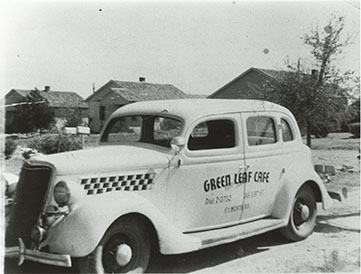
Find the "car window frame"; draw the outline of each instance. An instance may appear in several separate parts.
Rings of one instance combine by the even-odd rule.
[[[290,121],[284,116],[280,116],[280,137],[282,138],[282,142],[286,144],[292,142],[296,139],[295,135],[295,131],[293,127],[292,123],[290,123]],[[288,141],[285,141],[283,137],[282,124],[282,120],[283,120],[288,124],[292,137],[292,139]]]
[[[302,137],[300,140],[300,137],[298,133],[299,129],[297,124],[289,117],[286,115],[282,113],[279,117],[280,130],[280,136],[282,139],[282,141],[283,145],[288,146],[289,144],[293,145],[296,142],[302,141]],[[294,140],[285,142],[283,139],[283,137],[281,125],[281,119],[283,119],[287,121],[290,126],[293,135],[293,139]]]
[[[187,127],[186,122],[183,118],[177,115],[173,115],[161,112],[157,113],[151,112],[131,112],[127,113],[123,113],[120,115],[116,115],[112,117],[109,118],[101,131],[99,135],[98,143],[100,146],[117,145],[122,145],[127,144],[125,145],[134,144],[139,144],[143,143],[144,144],[153,145],[164,149],[171,150],[172,150],[172,148],[159,145],[151,143],[146,143],[137,141],[135,142],[123,142],[125,143],[117,142],[107,142],[102,141],[104,135],[107,128],[112,121],[112,120],[122,118],[120,117],[141,116],[146,116],[144,115],[161,117],[174,119],[179,121],[182,123],[182,127],[180,131],[178,136],[183,136],[184,132],[186,128]]]
[[[242,154],[244,153],[243,141],[241,139],[243,135],[242,132],[242,125],[241,120],[238,113],[228,113],[230,114],[216,115],[209,115],[198,119],[194,121],[188,126],[186,132],[184,136],[185,141],[184,152],[187,157],[208,157],[212,158],[232,156]],[[235,146],[230,148],[221,148],[198,150],[190,150],[188,147],[188,141],[191,134],[196,126],[201,123],[209,121],[213,121],[216,120],[228,120],[232,121],[234,125],[235,137]]]
[[[281,147],[283,142],[282,141],[280,134],[279,125],[279,116],[276,112],[264,111],[258,111],[254,112],[241,112],[242,119],[243,125],[243,132],[244,136],[243,137],[245,149],[246,152],[253,151],[267,151],[277,149]],[[275,125],[276,137],[277,139],[275,143],[261,145],[253,146],[249,145],[248,140],[247,123],[247,119],[250,117],[256,117],[258,116],[262,116],[267,117],[272,119]]]

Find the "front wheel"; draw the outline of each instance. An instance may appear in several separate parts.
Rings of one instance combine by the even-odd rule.
[[[140,273],[144,272],[148,264],[150,255],[150,242],[142,222],[138,219],[125,217],[118,220],[107,230],[101,241],[94,251],[86,257],[79,259],[79,269],[80,273],[124,273],[131,272]]]
[[[282,233],[284,237],[292,241],[299,241],[307,238],[312,233],[315,226],[316,220],[317,211],[316,202],[315,196],[312,188],[306,185],[299,190],[294,198],[293,203],[292,211],[290,215],[288,225],[281,229],[281,234]]]

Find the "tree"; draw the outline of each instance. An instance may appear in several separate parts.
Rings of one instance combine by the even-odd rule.
[[[317,137],[323,137],[327,136],[330,127],[338,123],[337,116],[345,112],[347,101],[347,96],[345,91],[337,86],[328,84],[317,88],[317,75],[313,75],[302,73],[296,68],[289,66],[290,70],[286,73],[284,73],[282,78],[276,81],[268,82],[261,88],[257,86],[257,97],[261,99],[270,101],[277,103],[286,107],[293,113],[300,127],[301,131],[306,133],[309,138],[306,145],[311,146],[311,133]],[[262,98],[260,98],[260,93],[261,89],[263,94]],[[266,88],[270,92],[263,92]]]
[[[348,99],[351,94],[351,89],[344,84],[353,77],[353,72],[349,71],[343,74],[335,67],[334,63],[337,57],[350,42],[350,38],[343,39],[341,35],[344,29],[345,21],[344,17],[340,17],[332,16],[327,25],[321,30],[317,27],[311,30],[310,34],[305,34],[303,38],[304,44],[311,47],[311,53],[313,57],[312,74],[306,72],[299,59],[296,64],[286,63],[288,70],[283,76],[274,81],[270,81],[264,84],[252,88],[253,98],[262,99],[278,103],[286,107],[292,111],[296,118],[300,126],[307,134],[307,145],[311,148],[311,133],[321,137],[327,132],[328,128],[336,123],[341,124],[336,120],[346,112]]]
[[[40,131],[41,132],[46,129],[50,129],[54,123],[55,118],[55,114],[53,110],[49,107],[47,103],[42,103],[44,104],[37,104],[32,106],[32,114],[31,112],[32,123],[35,129]]]
[[[345,47],[350,44],[351,37],[342,38],[342,34],[345,26],[345,18],[341,16],[332,15],[327,25],[321,31],[318,26],[309,33],[304,35],[303,40],[306,45],[311,47],[311,53],[314,58],[314,64],[318,69],[317,79],[314,85],[310,86],[310,90],[306,102],[308,104],[315,105],[315,108],[311,108],[305,117],[307,128],[307,145],[311,148],[311,131],[312,127],[325,122],[340,108],[346,109],[345,100],[345,96],[347,104],[347,89],[338,89],[339,85],[351,77],[353,73],[349,71],[342,75],[339,70],[335,67],[334,62],[339,54],[340,55]]]
[[[354,123],[356,122],[360,123],[360,98],[358,98],[351,104],[349,109],[350,117],[349,121],[350,123]]]
[[[16,106],[16,110],[14,112],[14,116],[13,120],[11,124],[6,123],[7,129],[6,127],[6,132],[11,133],[28,133],[33,131],[33,126],[31,122],[31,120],[29,116],[29,109],[28,105],[24,104]]]
[[[27,133],[32,132],[38,130],[42,131],[49,128],[53,125],[55,117],[54,111],[49,107],[47,102],[41,97],[37,94],[35,89],[35,91],[31,93],[31,96],[27,96],[23,103],[20,103],[16,108],[13,122],[10,127],[9,132],[16,132]]]

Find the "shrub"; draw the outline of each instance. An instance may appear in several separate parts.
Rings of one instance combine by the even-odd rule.
[[[8,138],[6,138],[5,141],[5,149],[4,153],[5,155],[5,159],[10,159],[14,152],[17,146],[15,142],[12,140]]]
[[[317,138],[324,138],[328,136],[329,132],[329,131],[328,127],[322,124],[318,123],[312,126],[311,127],[311,134],[315,136]]]
[[[65,126],[68,127],[76,127],[82,125],[82,121],[83,123],[81,116],[81,112],[78,110],[71,109],[67,109],[67,112],[65,118],[66,121]]]
[[[360,136],[360,123],[352,123],[348,126],[350,127],[350,131],[355,137],[359,138]]]
[[[45,135],[39,136],[33,139],[28,143],[28,147],[38,150],[40,153],[49,154],[75,150],[82,149],[82,144],[81,137],[77,136],[61,134],[49,134]]]

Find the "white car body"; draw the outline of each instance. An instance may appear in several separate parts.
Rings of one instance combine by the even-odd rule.
[[[331,200],[322,181],[315,171],[312,162],[310,149],[304,145],[295,119],[289,110],[276,104],[262,101],[248,100],[186,99],[134,103],[120,108],[112,114],[104,128],[115,118],[136,114],[178,118],[184,124],[172,146],[167,147],[142,142],[118,144],[101,142],[99,147],[57,154],[36,156],[30,159],[28,165],[33,166],[48,166],[53,171],[42,210],[42,215],[49,205],[57,205],[53,197],[54,187],[57,182],[64,181],[68,184],[71,194],[66,213],[47,229],[47,238],[37,246],[37,250],[47,247],[49,254],[61,254],[73,257],[87,256],[95,249],[109,227],[120,217],[131,214],[140,215],[150,223],[155,233],[160,252],[164,254],[175,254],[193,251],[230,242],[286,226],[290,217],[293,201],[297,191],[307,183],[315,192],[316,199],[327,209],[331,204]],[[190,149],[188,143],[195,127],[206,121],[226,121],[234,126],[234,146],[225,148]],[[251,142],[266,142],[268,137],[247,137],[247,122],[249,117],[267,117],[274,122],[275,143],[256,145]],[[293,140],[284,141],[281,120],[289,124]],[[120,184],[113,188],[111,183],[116,181]],[[39,258],[38,261],[49,263]],[[28,259],[34,260],[29,254]],[[119,186],[123,181],[125,186]]]

